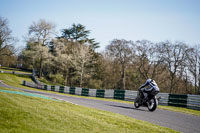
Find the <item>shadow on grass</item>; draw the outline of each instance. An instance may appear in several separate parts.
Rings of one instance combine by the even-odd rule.
[[[23,69],[21,68],[22,69],[18,68],[4,67],[0,67],[0,69],[2,69],[12,71],[17,71],[21,72],[19,71],[23,72],[32,73],[32,70]]]

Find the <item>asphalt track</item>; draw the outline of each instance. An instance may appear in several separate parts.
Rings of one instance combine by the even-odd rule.
[[[147,108],[143,107],[138,108],[140,109],[135,109],[133,105],[134,104],[129,104],[114,102],[99,100],[88,99],[84,98],[80,98],[71,96],[55,94],[46,92],[35,91],[13,87],[8,86],[0,82],[0,86],[10,88],[19,89],[30,93],[39,94],[53,98],[54,98],[76,104],[89,107],[98,109],[112,112],[124,115],[140,120],[151,122],[151,123],[177,130],[181,132],[188,133],[200,133],[200,117],[198,116],[190,115],[182,113],[178,113],[176,112],[158,109],[157,110],[153,112],[149,112]]]

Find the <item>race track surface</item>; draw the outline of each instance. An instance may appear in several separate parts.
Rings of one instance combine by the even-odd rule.
[[[9,88],[19,89],[24,91],[36,94],[40,94],[46,96],[57,99],[62,100],[76,104],[89,107],[98,109],[112,112],[124,115],[140,120],[151,122],[151,123],[177,130],[181,132],[188,133],[200,133],[200,117],[198,116],[190,115],[182,113],[174,112],[165,110],[157,109],[157,110],[153,112],[149,112],[147,108],[143,107],[138,108],[140,109],[135,109],[133,104],[129,104],[114,102],[99,100],[88,99],[84,98],[80,98],[71,96],[55,94],[44,92],[29,90],[12,87],[6,85],[1,82],[0,81],[0,86],[1,86]]]

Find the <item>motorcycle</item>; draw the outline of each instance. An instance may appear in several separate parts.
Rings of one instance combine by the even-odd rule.
[[[147,107],[149,111],[153,112],[154,111],[155,111],[158,105],[158,101],[162,98],[161,97],[157,98],[156,96],[159,92],[160,91],[155,91],[149,92],[147,97],[145,100],[144,97],[143,93],[140,89],[137,94],[137,96],[134,101],[134,104],[135,108],[139,108],[141,106]]]

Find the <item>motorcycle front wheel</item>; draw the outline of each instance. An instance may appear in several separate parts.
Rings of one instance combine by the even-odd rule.
[[[134,100],[134,104],[135,108],[139,108],[140,106],[139,102],[139,98],[138,97]]]
[[[155,97],[151,99],[150,99],[147,104],[148,110],[151,111],[151,112],[156,110],[158,103],[157,99]]]

